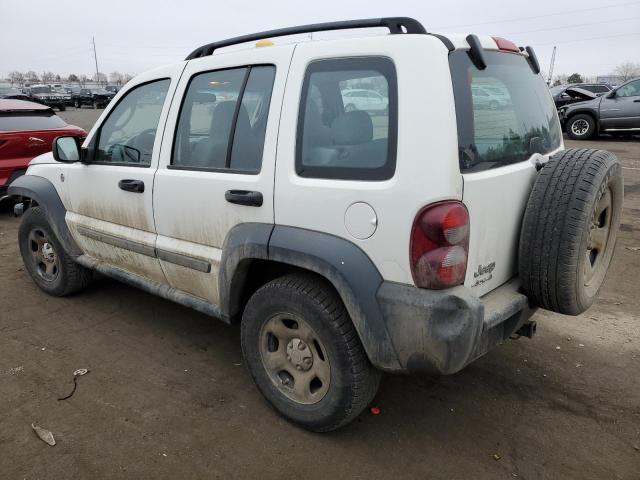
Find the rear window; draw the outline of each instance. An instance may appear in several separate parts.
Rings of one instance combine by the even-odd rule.
[[[0,112],[0,131],[25,131],[49,129],[53,129],[65,127],[66,123],[59,117],[50,110],[41,112]]]
[[[535,153],[545,154],[559,148],[561,140],[561,131],[554,103],[541,76],[534,74],[523,56],[509,53],[484,51],[488,67],[480,71],[473,65],[466,51],[460,50],[450,53],[450,63],[455,99],[457,118],[460,168],[463,173],[483,171],[527,160]]]

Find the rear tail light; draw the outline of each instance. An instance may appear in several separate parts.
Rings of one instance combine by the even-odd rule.
[[[516,44],[509,40],[499,37],[492,37],[492,38],[496,43],[499,49],[505,51],[509,51],[518,53],[521,51],[520,50]]]
[[[415,285],[421,288],[436,289],[441,289],[463,284],[466,272],[469,235],[469,216],[466,207],[460,201],[445,201],[433,204],[423,208],[416,216],[412,228],[410,246],[410,261],[412,274]]]

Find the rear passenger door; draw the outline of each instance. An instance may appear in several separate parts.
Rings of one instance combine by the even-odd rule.
[[[275,159],[281,103],[293,46],[281,46],[245,50],[231,55],[217,54],[189,61],[184,72],[168,117],[167,127],[161,150],[160,164],[155,179],[153,195],[155,221],[158,235],[156,251],[169,284],[173,287],[219,305],[218,274],[223,245],[229,231],[238,224],[253,223],[272,225],[274,221],[273,196]]]

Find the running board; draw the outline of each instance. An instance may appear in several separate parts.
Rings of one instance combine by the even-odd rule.
[[[120,268],[107,264],[85,254],[83,254],[73,259],[79,264],[89,269],[97,271],[104,275],[135,287],[152,294],[174,302],[220,320],[226,323],[231,323],[231,318],[223,313],[219,307],[203,299],[176,289],[160,282],[153,281],[139,275],[131,273]]]

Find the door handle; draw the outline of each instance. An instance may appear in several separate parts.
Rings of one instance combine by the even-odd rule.
[[[118,185],[121,190],[137,193],[143,193],[145,188],[143,181],[139,180],[128,179],[124,179],[119,181]]]
[[[261,192],[254,191],[240,190],[229,190],[225,192],[225,198],[227,202],[242,205],[260,207],[263,203],[263,196]]]
[[[634,103],[640,103],[640,99],[636,99],[635,101],[634,99]]]

